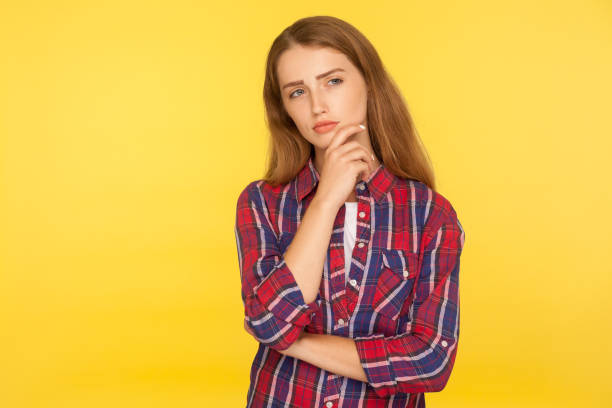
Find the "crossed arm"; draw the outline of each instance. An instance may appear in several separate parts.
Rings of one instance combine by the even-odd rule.
[[[283,350],[279,350],[280,353],[286,355],[305,361],[313,365],[338,375],[347,377],[364,382],[368,382],[368,380],[362,366],[355,342],[353,339],[340,336],[310,333],[302,331],[299,338],[288,348]],[[245,329],[251,334],[253,334],[248,327],[245,321]]]

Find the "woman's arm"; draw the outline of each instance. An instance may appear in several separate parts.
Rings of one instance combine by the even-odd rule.
[[[281,350],[280,353],[294,357],[338,375],[364,382],[368,381],[360,360],[354,340],[352,339],[340,336],[302,332],[298,340],[291,345],[288,349]]]
[[[338,210],[329,205],[315,195],[308,207],[293,239],[283,256],[288,267],[291,271],[301,291],[306,303],[311,303],[316,299],[320,286],[323,268],[326,257],[335,218]]]
[[[332,229],[337,212],[326,202],[320,202],[315,194],[307,210],[294,238],[283,254],[278,244],[278,237],[268,216],[269,210],[259,182],[252,182],[238,197],[235,231],[241,275],[242,297],[245,308],[245,325],[250,333],[261,343],[277,350],[286,349],[296,340],[305,326],[309,324],[313,312],[317,307],[316,301]]]
[[[240,194],[237,202],[235,232],[241,279],[241,293],[245,308],[245,325],[253,336],[261,343],[277,350],[286,349],[298,338],[304,327],[310,323],[314,311],[317,307],[315,292],[313,301],[305,302],[302,292],[278,244],[278,234],[274,229],[269,216],[269,211],[260,182],[256,181],[248,185]],[[309,271],[314,279],[317,271]],[[316,205],[309,215],[316,214]],[[319,279],[323,273],[318,271]]]
[[[293,357],[307,362],[315,366],[326,370],[335,374],[347,377],[364,382],[368,381],[360,360],[354,340],[345,337],[330,335],[309,333],[302,331],[299,337],[289,348],[282,350],[277,350],[279,353]],[[245,322],[245,330],[252,335],[254,334]]]

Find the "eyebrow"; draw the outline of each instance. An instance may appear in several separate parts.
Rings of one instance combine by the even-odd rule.
[[[321,74],[317,75],[316,78],[318,80],[328,75],[337,71],[341,71],[345,72],[345,70],[341,68],[335,68],[331,70]],[[282,89],[284,89],[291,86],[299,85],[304,83],[303,80],[298,80],[300,81],[296,81],[288,83],[284,85],[283,85]]]

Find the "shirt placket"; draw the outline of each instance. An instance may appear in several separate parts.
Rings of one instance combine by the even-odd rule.
[[[332,325],[332,334],[343,335],[348,322],[348,315],[345,298],[346,286],[344,264],[344,221],[346,214],[345,206],[341,206],[335,218],[328,251],[328,255],[330,276],[330,286],[332,291],[330,300],[332,307],[334,317],[334,321]]]
[[[353,313],[359,297],[360,285],[364,276],[368,258],[371,238],[371,212],[374,205],[363,181],[357,184],[357,190],[356,194],[358,203],[357,208],[357,222],[355,246],[352,255],[351,262],[347,267],[349,268],[346,289],[346,295],[342,298],[349,317]]]
[[[357,186],[357,228],[355,245],[352,257],[356,259],[357,264],[352,262],[348,265],[344,265],[344,224],[346,213],[345,206],[340,207],[335,219],[331,236],[328,257],[330,275],[331,301],[334,318],[332,326],[332,335],[348,336],[349,321],[358,299],[359,287],[364,272],[360,265],[365,265],[367,260],[369,244],[371,239],[371,232],[370,220],[372,204],[364,183],[360,182]],[[323,406],[327,408],[337,407],[341,382],[340,377],[332,373],[328,373],[327,380],[327,390]],[[345,268],[349,268],[348,280],[345,279]]]
[[[348,323],[358,300],[360,287],[368,257],[371,238],[371,214],[373,203],[364,182],[359,182],[357,186],[357,219],[356,238],[351,260],[348,265],[344,265],[344,224],[346,213],[345,206],[340,207],[334,222],[328,255],[330,262],[329,266],[332,292],[332,301],[335,320],[333,326],[334,334],[348,335]]]

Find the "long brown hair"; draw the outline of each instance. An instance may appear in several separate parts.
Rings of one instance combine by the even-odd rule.
[[[353,26],[343,20],[330,16],[312,16],[298,20],[281,32],[274,41],[268,53],[263,94],[267,124],[271,135],[270,140],[268,162],[264,180],[272,185],[286,184],[295,177],[313,152],[313,146],[301,134],[283,106],[276,69],[278,60],[282,53],[296,44],[318,47],[330,47],[343,53],[362,74],[368,89],[367,112],[368,131],[374,153],[390,172],[400,177],[411,178],[422,182],[435,191],[434,173],[426,151],[421,141],[406,104],[397,86],[385,69],[378,53],[366,37]]]

